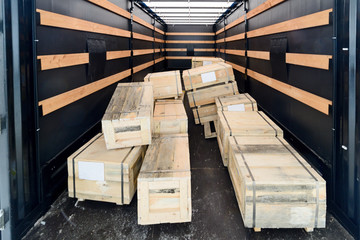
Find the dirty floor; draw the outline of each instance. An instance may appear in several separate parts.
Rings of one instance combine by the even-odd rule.
[[[353,239],[349,233],[337,222],[331,214],[327,214],[327,229],[315,229],[313,233],[308,233],[301,229],[263,229],[261,233],[256,233],[251,229],[244,228],[229,175],[226,168],[222,164],[216,139],[204,140],[202,125],[195,125],[192,114],[185,99],[189,121],[189,131],[192,183],[192,222],[180,224],[165,224],[149,226],[141,226],[137,224],[137,196],[135,195],[131,204],[127,206],[118,206],[114,204],[91,201],[78,202],[74,199],[67,197],[66,190],[52,206],[48,213],[40,219],[24,238],[26,240],[51,239],[82,239],[86,240],[99,239],[103,240],[122,239],[224,239],[287,239]]]

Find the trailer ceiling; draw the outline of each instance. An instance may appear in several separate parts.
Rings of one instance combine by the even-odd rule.
[[[222,15],[236,0],[210,0],[204,1],[198,0],[194,1],[190,0],[144,0],[143,2],[155,13],[167,24],[172,25],[194,24],[199,25],[213,25]]]

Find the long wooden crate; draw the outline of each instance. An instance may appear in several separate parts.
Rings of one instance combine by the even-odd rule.
[[[192,213],[191,200],[191,180],[188,135],[186,134],[173,135],[163,136],[159,138],[154,138],[146,154],[138,179],[138,223],[142,225],[167,223],[190,222]]]
[[[187,116],[182,100],[160,100],[155,102],[154,117],[153,116],[154,126],[153,135],[156,136],[167,134],[188,133],[188,120]]]
[[[187,96],[189,103],[190,107],[192,108],[196,106],[200,106],[215,103],[215,98],[221,96],[226,96],[238,94],[238,88],[236,82],[228,82],[230,83],[216,85],[194,91],[189,91],[187,92]]]
[[[326,223],[326,183],[318,173],[289,145],[286,141],[279,137],[236,137],[234,136],[229,138],[230,151],[230,157],[228,170],[234,187],[239,207],[245,227],[252,228],[258,231],[262,228],[304,228],[308,231],[312,231],[315,228],[324,228]]]
[[[134,146],[146,145],[151,143],[152,120],[154,101],[153,96],[152,83],[137,82],[135,83],[119,83],[113,95],[102,119],[102,128],[106,143],[108,149],[122,148]]]
[[[234,75],[232,66],[228,64],[222,62],[218,62],[213,64],[204,66],[183,71],[183,78],[185,90],[191,90],[220,83],[225,82],[235,81],[235,77]]]
[[[194,117],[195,123],[196,124],[203,124],[207,122],[214,121],[216,121],[218,117],[217,114],[217,108],[215,104],[210,104],[208,105],[207,105],[196,107],[192,109]]]
[[[98,134],[92,139],[69,157],[67,158],[68,168],[68,188],[69,196],[81,200],[92,200],[116,203],[117,205],[130,204],[137,187],[137,179],[147,146],[142,146],[110,150],[107,150],[103,134]]]
[[[210,65],[217,62],[223,62],[225,61],[221,58],[207,57],[193,57],[192,60],[192,68],[195,68],[203,66]]]
[[[283,131],[265,114],[261,111],[255,112],[251,111],[247,112],[234,112],[222,111],[218,112],[217,131],[217,137],[218,143],[224,166],[228,166],[229,152],[229,147],[228,140],[230,136],[257,136],[262,137],[264,136],[283,137]]]
[[[256,101],[247,93],[243,94],[239,94],[231,96],[227,96],[219,97],[216,98],[215,101],[217,108],[218,111],[236,111],[240,112],[249,111],[258,111],[258,109]]]
[[[145,76],[144,81],[153,83],[154,100],[155,99],[160,99],[173,98],[177,99],[182,93],[182,88],[180,70],[175,70],[177,71],[170,71],[154,73],[150,73]]]

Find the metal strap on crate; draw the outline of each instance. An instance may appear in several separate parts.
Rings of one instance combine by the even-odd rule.
[[[252,180],[253,198],[253,228],[257,227],[256,226],[255,221],[256,223],[256,184],[255,179],[247,163],[242,151],[241,150],[239,145],[234,135],[233,138],[235,141],[237,148],[240,153],[244,163],[247,169]],[[236,169],[237,171],[240,176],[240,174],[237,168]]]
[[[225,120],[230,131],[230,136],[232,136],[232,130],[228,121],[227,120],[227,119],[224,114],[224,111],[222,111],[222,114]]]
[[[269,127],[270,125],[272,129],[273,128],[275,132],[275,135],[277,138],[278,134],[277,129],[265,118],[264,117],[260,112],[256,112],[269,124]]]
[[[124,181],[123,166],[124,161],[126,160],[132,151],[133,151],[134,147],[131,148],[131,149],[124,158],[121,163],[121,203],[124,204]]]
[[[247,93],[244,94],[247,99],[251,102],[252,107],[252,111],[254,111],[254,103],[251,98],[249,98]]]
[[[176,84],[177,96],[179,96],[178,81],[177,83],[178,80],[177,77],[177,71],[175,71],[175,75],[176,83],[175,81]]]
[[[104,134],[101,134],[92,141],[78,153],[72,158],[72,162],[73,174],[73,186],[74,198],[76,198],[76,192],[75,175],[75,158],[77,157],[83,152],[98,139]]]
[[[290,149],[277,135],[276,137],[282,144],[292,155],[300,164],[310,175],[316,182],[316,205],[315,218],[315,222],[314,226],[316,229],[318,224],[319,206],[319,182],[318,180],[311,172],[302,162]]]
[[[193,92],[193,87],[191,77],[189,70],[187,70],[189,75],[189,78],[191,86],[192,91],[191,94],[193,99],[194,105],[196,109],[197,114],[199,122],[200,124],[200,117],[198,109],[196,105],[196,103]]]

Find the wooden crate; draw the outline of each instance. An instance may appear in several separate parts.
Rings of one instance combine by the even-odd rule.
[[[225,63],[220,62],[204,66],[183,71],[183,78],[185,90],[191,90],[220,83],[225,82],[235,81],[235,79],[232,66]]]
[[[192,68],[195,68],[203,66],[210,65],[216,62],[225,62],[222,58],[206,57],[193,57],[192,60]]]
[[[107,150],[103,134],[98,134],[68,158],[68,188],[69,196],[83,200],[92,200],[116,203],[117,205],[130,204],[137,187],[137,179],[147,146],[142,146],[110,150]]]
[[[240,112],[249,111],[258,111],[257,104],[255,100],[247,93],[243,94],[239,94],[231,96],[227,96],[219,97],[216,98],[215,101],[217,108],[218,111],[236,111]]]
[[[325,228],[326,220],[326,183],[318,173],[285,141],[280,137],[233,137],[229,137],[230,153],[229,166],[228,168],[245,227],[261,230],[261,228],[304,228],[308,231],[311,231],[315,228]]]
[[[154,138],[146,154],[138,179],[138,223],[142,225],[167,223],[190,222],[192,213],[191,200],[191,182],[188,134],[173,135],[163,136],[159,138]]]
[[[134,146],[146,145],[151,143],[152,118],[153,114],[153,107],[154,103],[153,96],[152,83],[136,82],[132,83],[119,83],[113,95],[102,119],[102,129],[105,137],[106,145],[108,149],[122,148]]]
[[[188,133],[188,120],[184,106],[182,100],[160,100],[155,102],[154,116],[153,118],[154,124],[153,135],[156,136],[167,134]]]
[[[219,117],[217,123],[217,137],[218,143],[224,166],[228,166],[229,151],[229,147],[228,140],[230,136],[257,136],[262,137],[264,136],[283,137],[283,131],[265,114],[261,111],[255,112],[251,111],[247,112],[234,112],[222,111],[217,113]]]
[[[180,70],[175,70],[177,71],[170,71],[154,73],[150,73],[145,76],[144,81],[153,83],[154,100],[155,99],[160,99],[173,98],[177,99],[182,93],[182,88]]]
[[[208,105],[207,105],[196,107],[192,109],[195,122],[195,124],[204,124],[204,123],[217,120],[218,116],[217,115],[217,108],[215,104],[210,104]]]
[[[221,96],[226,96],[238,94],[238,88],[236,82],[228,82],[230,83],[216,85],[194,91],[189,91],[187,92],[187,96],[189,103],[190,107],[192,108],[196,106],[200,106],[215,103],[215,98]]]

